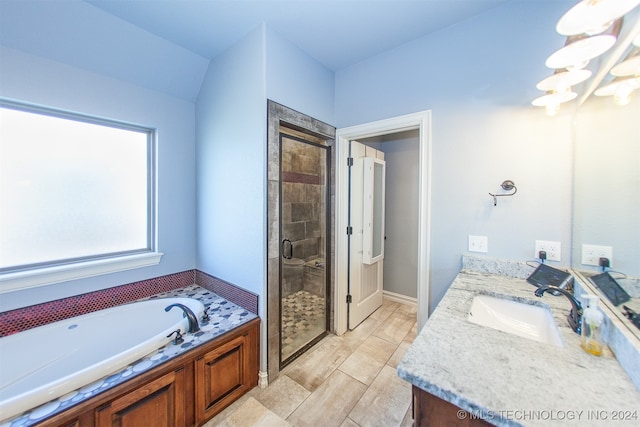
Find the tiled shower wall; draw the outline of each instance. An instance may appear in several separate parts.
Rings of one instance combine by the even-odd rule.
[[[23,331],[35,327],[123,304],[151,296],[158,293],[165,292],[185,287],[195,283],[254,313],[258,313],[258,299],[256,295],[243,289],[197,270],[190,270],[168,275],[133,283],[75,296],[0,313],[0,337]]]
[[[324,267],[326,232],[326,150],[282,136],[282,185],[281,189],[282,205],[282,220],[283,237],[292,241],[293,249],[293,260],[284,260],[282,287],[283,297],[304,289],[321,297],[325,296],[324,276],[314,263],[321,260]],[[300,261],[309,261],[304,264]]]
[[[326,163],[326,158],[318,159],[325,150],[306,144],[295,141],[285,137],[283,138],[282,161],[282,224],[284,237],[290,239],[293,243],[293,257],[302,259],[306,261],[315,258],[325,258],[324,249],[325,243],[323,230],[326,230],[326,223],[324,219],[326,215],[325,184],[326,179],[323,173]]]

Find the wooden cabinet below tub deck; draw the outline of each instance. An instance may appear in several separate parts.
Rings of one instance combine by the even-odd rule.
[[[158,427],[185,427],[185,392],[184,388],[185,382],[185,368],[180,368],[161,377],[141,387],[114,400],[108,404],[96,410],[95,419],[97,427],[110,427],[114,426],[127,427],[151,426]]]
[[[412,385],[414,427],[441,426],[470,427],[480,427],[493,426],[493,424],[474,416],[468,412],[463,410],[455,405],[421,389],[421,388]]]
[[[252,388],[257,386],[259,366],[259,331],[260,319],[255,319],[191,350],[130,380],[101,393],[37,424],[38,427],[138,427],[142,426],[169,427],[200,426]]]
[[[195,369],[196,413],[196,424],[199,425],[214,416],[257,384],[252,381],[258,377],[252,372],[249,354],[251,347],[251,337],[248,333],[233,339],[196,360]]]

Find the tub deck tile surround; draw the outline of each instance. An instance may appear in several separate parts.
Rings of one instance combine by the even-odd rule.
[[[198,270],[189,270],[181,272],[74,296],[62,299],[8,311],[0,312],[0,337],[16,333],[39,326],[77,316],[146,298],[161,292],[166,292],[187,287],[194,283],[208,289],[239,306],[253,313],[258,314],[258,296],[241,288]]]
[[[258,317],[256,314],[235,304],[207,289],[197,285],[190,285],[179,289],[163,292],[144,299],[171,297],[187,297],[200,300],[205,306],[205,310],[209,313],[210,318],[208,322],[200,322],[201,330],[194,334],[184,334],[184,342],[180,345],[169,344],[160,348],[116,373],[112,374],[32,410],[24,413],[0,425],[0,427],[25,427],[30,426],[48,417],[65,410],[104,391],[124,382],[165,362],[185,352],[190,350]]]

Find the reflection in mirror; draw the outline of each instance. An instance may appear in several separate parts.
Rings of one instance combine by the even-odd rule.
[[[577,110],[574,122],[574,170],[573,269],[580,271],[593,292],[600,294],[602,300],[627,326],[640,340],[640,330],[623,314],[625,305],[640,314],[640,94],[637,90],[628,105],[617,105],[612,97],[599,97],[591,95]],[[627,302],[613,301],[589,278],[602,273],[602,267],[585,264],[583,258],[583,245],[610,246],[612,250],[609,272],[618,284],[631,298]]]

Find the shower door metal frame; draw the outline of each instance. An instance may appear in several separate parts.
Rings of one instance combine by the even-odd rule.
[[[287,138],[306,144],[326,150],[325,155],[324,186],[325,208],[324,206],[325,221],[324,234],[324,257],[325,261],[324,276],[324,287],[325,327],[322,333],[296,351],[290,356],[283,361],[282,357],[282,289],[284,269],[283,268],[283,245],[280,245],[279,292],[279,328],[280,332],[279,339],[279,369],[281,370],[296,359],[314,345],[324,338],[328,333],[330,329],[330,321],[331,299],[329,298],[330,292],[330,285],[331,259],[330,255],[331,241],[331,161],[332,153],[331,146],[317,143],[279,131],[279,171],[280,175],[279,194],[280,207],[279,212],[279,242],[283,241],[282,202],[284,202],[282,196],[282,155],[283,135]],[[293,254],[293,245],[291,249]]]
[[[336,128],[319,120],[271,100],[267,100],[267,226],[265,299],[264,304],[265,309],[261,332],[260,385],[265,387],[280,376],[279,354],[280,350],[279,298],[280,264],[280,249],[279,232],[280,210],[279,192],[280,178],[280,149],[279,136],[281,127],[287,127],[323,141],[331,150],[330,190],[331,194],[330,207],[331,211],[330,224],[331,245],[330,252],[326,258],[332,268],[327,272],[330,278],[329,311],[331,332],[335,331],[336,311],[336,276],[335,272],[336,264],[336,175],[337,171]]]

